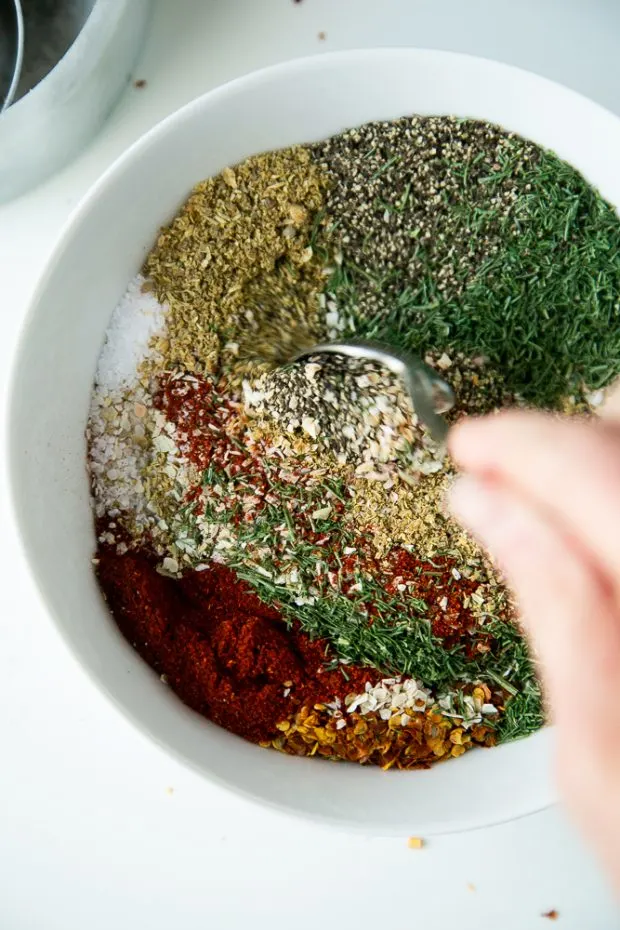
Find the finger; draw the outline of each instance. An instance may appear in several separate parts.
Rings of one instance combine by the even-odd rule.
[[[598,410],[600,416],[605,419],[615,421],[620,420],[620,380],[616,380],[605,392],[605,398],[603,404]]]
[[[459,480],[452,491],[453,512],[472,530],[498,559],[518,597],[524,621],[536,645],[557,730],[557,764],[561,790],[583,828],[598,849],[620,889],[620,859],[618,848],[620,809],[616,802],[620,772],[617,734],[620,729],[620,705],[617,698],[620,669],[620,632],[616,608],[606,583],[546,515],[507,486],[467,476]]]
[[[549,512],[563,529],[589,551],[592,558],[604,566],[612,578],[620,578],[620,431],[603,423],[569,420],[544,414],[507,411],[496,416],[463,421],[454,427],[450,440],[451,454],[465,471],[481,475],[494,475]]]
[[[451,493],[451,505],[455,514],[484,544],[501,567],[517,596],[524,624],[531,634],[541,661],[548,692],[558,723],[565,721],[574,727],[585,726],[594,719],[608,719],[610,703],[615,707],[620,676],[620,628],[609,586],[581,556],[557,527],[531,504],[509,488],[489,481],[466,476],[457,481]]]

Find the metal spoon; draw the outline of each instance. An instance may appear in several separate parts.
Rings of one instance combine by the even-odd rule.
[[[375,360],[402,378],[412,401],[415,412],[428,429],[433,439],[441,445],[445,442],[449,428],[447,423],[441,415],[451,409],[455,401],[452,389],[435,371],[414,354],[384,343],[352,339],[347,341],[325,343],[303,348],[292,356],[291,361],[296,361],[315,354],[328,353]]]

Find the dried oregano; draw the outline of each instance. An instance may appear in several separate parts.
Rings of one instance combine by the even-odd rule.
[[[256,156],[198,184],[176,218],[161,231],[155,247],[145,261],[144,272],[151,280],[158,299],[169,306],[164,357],[168,368],[200,373],[217,370],[221,349],[227,345],[232,358],[252,323],[252,305],[258,301],[246,292],[251,284],[255,292],[296,290],[311,307],[315,303],[322,280],[322,265],[309,245],[309,232],[322,203],[327,178],[305,148],[297,147]]]

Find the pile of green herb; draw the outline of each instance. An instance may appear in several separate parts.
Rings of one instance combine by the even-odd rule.
[[[538,407],[558,407],[569,393],[580,398],[585,391],[605,386],[620,370],[620,224],[615,212],[578,172],[554,155],[496,127],[473,121],[422,117],[364,126],[315,147],[314,151],[333,182],[327,196],[326,212],[336,219],[330,231],[342,250],[343,262],[335,268],[329,287],[344,319],[351,318],[357,335],[385,339],[423,354],[432,350],[484,355],[505,377],[506,388]]]

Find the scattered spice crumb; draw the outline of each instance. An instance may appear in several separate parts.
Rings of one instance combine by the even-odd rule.
[[[165,790],[165,791],[168,796],[172,796],[174,793],[174,788],[170,786],[168,786]]]
[[[546,918],[550,920],[557,920],[559,917],[559,913],[557,910],[553,909],[549,911],[542,914],[542,917]]]
[[[324,31],[322,31],[318,33],[318,39],[321,41],[325,41],[327,38],[327,33]]]
[[[134,81],[134,87],[138,89],[142,89],[146,87],[148,82],[144,79],[138,79]]]
[[[471,892],[475,892],[476,890],[476,885],[472,883],[467,883],[466,888],[467,886],[467,890]]]
[[[413,836],[408,838],[408,847],[411,849],[419,849],[423,848],[425,844],[423,838]]]

